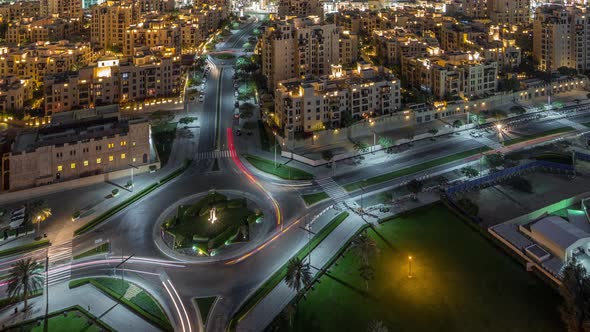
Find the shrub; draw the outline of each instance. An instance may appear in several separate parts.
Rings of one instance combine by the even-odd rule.
[[[119,189],[113,189],[111,193],[112,193],[112,196],[117,196],[119,192]]]
[[[226,240],[230,239],[233,236],[239,231],[239,226],[232,226],[234,227],[230,227],[223,232],[221,233],[217,236],[209,241],[208,246],[209,249],[215,249],[224,244],[225,244]]]
[[[245,201],[242,199],[232,199],[234,200],[229,200],[227,204],[227,207],[231,209],[235,208],[239,208],[244,206],[245,205]]]
[[[209,240],[209,238],[205,237],[201,237],[197,234],[193,235],[193,238],[192,238],[194,242],[208,242]]]

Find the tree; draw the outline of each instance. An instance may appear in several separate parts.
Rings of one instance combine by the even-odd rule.
[[[28,211],[28,221],[33,224],[37,224],[37,232],[39,238],[40,236],[40,224],[49,218],[52,214],[52,210],[47,205],[45,201],[41,200],[36,200],[35,202],[29,203],[26,210]]]
[[[366,291],[368,292],[369,285],[369,281],[374,279],[375,275],[375,271],[373,267],[371,265],[365,264],[361,266],[358,269],[360,277],[364,280],[365,280]]]
[[[384,149],[387,149],[394,145],[394,140],[390,138],[383,136],[381,136],[378,141],[379,145]]]
[[[459,127],[463,126],[463,122],[460,120],[455,120],[452,125],[453,125],[454,128],[461,128]]]
[[[423,190],[423,188],[424,184],[420,181],[416,179],[414,179],[407,183],[406,187],[407,189],[411,194],[412,199],[416,200],[417,196],[415,196]]]
[[[287,269],[285,277],[285,282],[288,287],[296,291],[296,298],[298,298],[300,293],[301,289],[306,287],[311,281],[311,275],[310,268],[308,264],[304,264],[302,260],[298,257],[294,257],[288,262]]]
[[[369,145],[367,143],[360,141],[358,141],[354,143],[354,149],[359,153],[366,153],[368,150],[369,149]]]
[[[566,326],[567,332],[584,332],[589,330],[590,324],[590,280],[586,273],[586,269],[580,264],[574,258],[566,265],[562,272],[563,276],[559,291],[563,299],[563,303],[559,308],[560,315]]]
[[[427,131],[433,136],[434,136],[440,131],[436,128],[432,128]]]
[[[388,328],[386,327],[382,321],[372,321],[369,325],[367,332],[389,332]]]
[[[495,169],[503,165],[505,160],[504,161],[504,156],[500,153],[495,153],[493,154],[489,154],[485,156],[485,161],[488,165],[490,168]]]
[[[505,111],[497,109],[495,109],[490,112],[490,115],[496,119],[496,120],[503,119],[507,117],[507,113]]]
[[[558,73],[565,76],[573,76],[577,74],[577,70],[575,68],[571,68],[564,66],[557,68]]]
[[[360,259],[362,265],[368,265],[370,258],[377,254],[378,254],[379,250],[375,241],[363,232],[356,236],[351,243],[350,249],[352,253]]]
[[[478,205],[472,201],[468,198],[462,198],[457,201],[457,206],[467,214],[467,215],[475,217],[478,215],[479,209]]]
[[[510,112],[518,115],[522,115],[522,114],[526,113],[526,109],[525,108],[521,106],[515,105],[510,108]]]
[[[461,168],[461,173],[469,178],[477,177],[479,175],[479,171],[472,167],[468,166]]]
[[[27,303],[29,295],[36,292],[42,288],[43,280],[42,265],[30,258],[22,259],[14,263],[9,273],[7,292],[9,296],[13,298],[21,296],[24,301],[24,310],[27,310]]]
[[[328,161],[332,160],[333,156],[333,152],[330,150],[326,150],[322,151],[322,159]]]

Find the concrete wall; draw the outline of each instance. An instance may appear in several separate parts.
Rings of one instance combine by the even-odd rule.
[[[13,192],[7,192],[0,195],[0,205],[4,205],[21,201],[30,200],[37,197],[74,189],[123,178],[130,177],[130,170],[127,169],[122,170],[85,177],[71,180],[22,190]],[[134,175],[147,172],[150,166],[155,165],[159,170],[160,166],[160,162],[140,166],[134,170]]]

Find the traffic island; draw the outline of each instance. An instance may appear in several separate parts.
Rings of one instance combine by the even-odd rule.
[[[262,221],[264,215],[255,203],[243,197],[226,195],[218,192],[211,192],[198,200],[179,205],[174,213],[165,220],[161,227],[165,243],[172,249],[186,255],[215,256],[221,247],[236,243],[249,241],[251,225]]]

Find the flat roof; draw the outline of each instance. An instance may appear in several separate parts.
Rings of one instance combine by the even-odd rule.
[[[564,249],[566,249],[580,239],[590,238],[590,234],[573,224],[568,222],[562,218],[557,216],[548,216],[530,225],[530,228],[533,233],[539,233]]]

